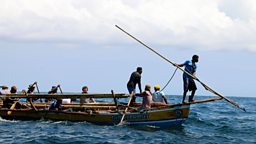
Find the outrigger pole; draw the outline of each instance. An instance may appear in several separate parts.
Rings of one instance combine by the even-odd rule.
[[[214,94],[224,99],[235,106],[244,111],[246,111],[245,108],[240,107],[238,104],[231,100],[223,96],[217,92],[207,85],[201,81],[199,79],[188,72],[184,70],[175,63],[171,61],[156,51],[150,47],[148,46],[144,43],[127,32],[121,28],[117,25],[115,25],[118,29],[122,31],[129,36],[147,48],[165,60],[170,63],[174,66],[176,67],[187,74],[200,83],[204,86],[206,90],[208,90]]]

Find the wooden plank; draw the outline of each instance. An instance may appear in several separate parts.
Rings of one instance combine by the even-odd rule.
[[[61,98],[82,98],[80,97],[85,98],[113,98],[113,95],[111,94],[26,94],[28,95],[24,94],[10,94],[6,95],[1,95],[0,98],[5,98],[9,97],[14,98],[52,98],[56,99]],[[115,94],[115,97],[118,98],[125,98],[129,97],[129,94],[119,93]]]
[[[208,98],[210,99],[200,100],[194,100],[193,102],[189,102],[186,104],[196,104],[201,103],[212,102],[217,100],[221,100],[224,98]]]
[[[193,102],[189,102],[181,104],[182,103],[176,104],[168,104],[161,106],[163,107],[160,106],[159,108],[166,107],[171,107],[182,106],[194,104],[205,103],[209,102],[213,102],[217,100],[223,100],[223,98],[208,98],[210,99],[198,100],[194,100]]]

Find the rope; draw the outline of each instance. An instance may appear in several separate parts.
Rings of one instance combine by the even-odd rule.
[[[167,83],[163,88],[161,91],[163,91],[169,84],[173,78],[176,73],[176,72],[178,68],[176,68],[173,74],[170,79]]]

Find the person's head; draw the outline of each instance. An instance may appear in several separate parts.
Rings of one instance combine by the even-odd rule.
[[[154,85],[154,90],[156,91],[160,90],[160,85]]]
[[[151,86],[147,84],[146,86],[145,84],[145,91],[150,91],[151,87]]]
[[[12,86],[10,92],[13,94],[17,93],[17,87],[16,86]]]
[[[21,94],[26,94],[27,93],[25,89],[24,88],[21,92]]]
[[[193,63],[194,62],[198,62],[199,60],[199,56],[197,55],[193,55],[192,58]]]
[[[82,88],[82,92],[85,93],[89,92],[88,91],[88,87],[87,86],[83,86]]]
[[[137,67],[137,72],[141,74],[142,72],[142,67]]]
[[[56,86],[52,86],[51,92],[53,93],[57,93],[58,89],[58,87]]]

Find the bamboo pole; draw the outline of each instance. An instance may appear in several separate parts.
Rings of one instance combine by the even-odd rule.
[[[29,102],[32,108],[36,111],[39,111],[37,109],[33,103],[31,99],[29,99]]]
[[[124,111],[121,119],[118,125],[120,125],[118,126],[122,125],[124,119],[127,111],[130,105],[132,99],[134,95],[134,92],[132,92],[129,100],[127,106]]]
[[[223,100],[223,98],[219,97],[220,98],[216,97],[218,98],[211,98],[203,100],[194,100],[196,101],[185,103],[188,104],[196,104],[201,103],[212,102],[218,100]]]
[[[10,108],[10,110],[14,110],[16,106],[17,102],[15,102],[15,104],[14,102]],[[12,111],[8,111],[7,114],[7,115],[11,115],[12,113]]]
[[[200,83],[208,90],[214,94],[224,99],[235,106],[244,111],[245,111],[245,108],[240,107],[238,104],[227,98],[223,96],[214,90],[204,83],[202,82],[196,77],[188,72],[184,70],[175,63],[171,61],[156,51],[150,47],[148,46],[144,43],[127,32],[121,28],[119,26],[115,25],[118,29],[122,31],[129,36],[147,48],[165,60],[170,63],[174,66],[181,70],[182,71],[187,74]]]
[[[40,93],[39,88],[37,82],[35,82],[35,83],[38,93]]]
[[[60,89],[61,94],[63,94],[63,92],[60,86],[61,85],[58,85],[59,91]]]

